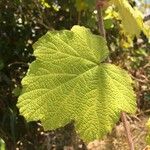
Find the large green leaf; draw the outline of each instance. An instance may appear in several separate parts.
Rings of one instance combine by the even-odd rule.
[[[74,26],[71,30],[55,31],[49,32],[41,38],[38,42],[34,44],[34,55],[36,56],[36,60],[31,64],[27,76],[22,80],[23,90],[22,94],[19,98],[18,107],[20,108],[20,112],[26,117],[28,121],[33,120],[41,120],[45,130],[55,129],[68,123],[74,119],[77,132],[84,140],[89,141],[100,138],[109,131],[119,118],[120,111],[135,112],[135,99],[131,84],[131,80],[127,73],[114,65],[102,63],[108,55],[108,49],[106,45],[106,41],[101,37],[93,34],[86,28],[78,26]]]

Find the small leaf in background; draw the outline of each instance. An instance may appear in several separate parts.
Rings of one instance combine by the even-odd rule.
[[[139,34],[140,34],[142,30],[147,37],[148,39],[150,36],[150,27],[145,24],[144,25],[142,13],[136,8],[132,8],[128,1],[126,0],[111,0],[111,1],[117,8],[122,21],[123,26],[127,33],[134,37],[135,36],[139,36]]]
[[[96,0],[76,0],[75,6],[78,12],[88,9],[94,9],[92,8],[96,6],[95,3],[96,5]]]
[[[122,24],[120,24],[120,17],[118,11],[117,13],[114,6],[109,6],[106,10],[105,12],[104,23],[106,29],[109,29],[115,27],[116,29],[116,23],[114,27],[114,22],[117,22],[118,27],[120,30],[118,31],[120,36],[121,37],[119,41],[119,45],[124,48],[129,48],[133,47],[133,38],[130,38],[132,37],[128,34],[127,33],[125,29],[124,29]],[[110,19],[110,22],[108,22],[109,27],[108,25],[107,27],[107,20],[109,21]],[[106,20],[106,24],[105,22]]]
[[[44,0],[39,0],[44,7],[48,8],[52,7]]]
[[[125,111],[129,113],[134,113],[136,108],[135,96],[131,85],[132,81],[129,75],[125,71],[114,65],[103,63],[103,62],[108,56],[108,50],[106,42],[102,37],[92,34],[88,28],[78,26],[74,26],[71,31],[67,30],[49,32],[41,38],[34,45],[34,55],[36,56],[36,60],[30,65],[27,75],[22,81],[23,91],[17,104],[20,109],[21,114],[25,116],[28,121],[35,120],[41,120],[45,130],[55,129],[65,125],[73,120],[75,121],[75,128],[82,139],[86,141],[90,141],[101,138],[108,132],[110,131],[119,118],[121,111]]]
[[[85,0],[76,0],[76,2],[75,7],[76,7],[78,12],[82,11],[83,10],[87,9],[87,4],[83,1]]]
[[[7,150],[5,148],[5,144],[4,140],[0,138],[0,150]]]
[[[110,29],[114,27],[114,25],[112,19],[107,19],[103,21],[105,22],[104,23],[105,29]]]
[[[16,97],[20,95],[21,91],[21,88],[19,87],[15,87],[12,92],[12,95],[13,93]]]
[[[148,93],[144,95],[144,99],[148,101],[150,101],[150,93]]]
[[[149,55],[147,54],[145,49],[139,48],[141,49],[135,50],[137,51],[135,52],[141,56],[145,56],[145,57]]]

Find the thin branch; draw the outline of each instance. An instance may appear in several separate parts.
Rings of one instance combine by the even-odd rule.
[[[145,22],[150,20],[150,14],[146,16],[145,16],[143,20]]]
[[[102,12],[102,5],[100,0],[97,0],[96,6],[97,10],[98,24],[98,28],[99,32],[102,37],[106,38],[106,33],[104,25],[103,17]]]
[[[9,63],[8,67],[13,67],[11,66],[17,65],[26,67],[30,66],[26,63],[24,62],[14,62],[10,64]]]
[[[77,24],[80,25],[81,21],[81,11],[78,12],[78,17]]]
[[[127,119],[126,114],[127,113],[123,112],[121,113],[121,117],[126,133],[125,131],[127,138],[128,142],[130,149],[130,150],[134,150],[134,145],[133,141],[130,130]]]
[[[38,20],[38,23],[44,27],[46,28],[44,29],[51,30],[51,27],[50,27],[43,22],[42,20]]]
[[[41,10],[41,9],[37,0],[35,0],[33,1],[35,5],[38,10],[40,16],[38,17],[42,20],[38,20],[38,23],[43,26],[48,30],[51,30],[52,28],[49,22],[49,21],[45,15]],[[46,23],[47,24],[44,23],[45,21]]]

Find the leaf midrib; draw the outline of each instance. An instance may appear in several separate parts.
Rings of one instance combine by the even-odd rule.
[[[66,84],[71,81],[76,79],[77,78],[78,78],[90,71],[96,68],[97,67],[99,67],[97,65],[93,67],[80,74],[69,80],[57,86],[53,89],[49,90],[51,91],[55,90],[65,84]],[[34,91],[43,89],[44,90],[46,88],[40,88],[42,89],[38,88],[40,89],[35,89],[31,91],[26,92],[23,94],[29,94],[29,93]],[[29,83],[28,84],[29,86]],[[30,86],[31,86],[31,85],[30,84]],[[48,89],[47,88],[47,90],[48,90]]]

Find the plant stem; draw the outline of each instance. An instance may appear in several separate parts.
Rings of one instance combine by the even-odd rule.
[[[146,16],[145,16],[143,20],[145,22],[149,20],[150,20],[150,14]]]
[[[96,5],[97,10],[98,22],[98,28],[100,35],[106,39],[106,33],[104,25],[103,17],[102,12],[103,3],[101,3],[105,1],[103,0],[97,0]],[[125,130],[128,142],[128,144],[130,148],[130,150],[134,150],[134,145],[131,134],[130,129],[130,128],[127,121],[126,114],[125,112],[121,112],[121,117]]]
[[[100,35],[106,39],[106,31],[105,31],[103,18],[102,11],[102,7],[99,3],[101,2],[98,0],[97,1],[96,6],[97,10],[98,22],[98,28]]]
[[[130,149],[130,150],[134,150],[134,145],[131,134],[129,124],[128,126],[127,116],[126,118],[126,113],[124,112],[121,113],[121,117],[126,133],[125,131],[127,138],[128,142]]]
[[[78,20],[77,24],[80,25],[81,19],[81,11],[79,11],[78,14]]]

